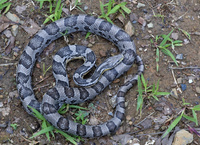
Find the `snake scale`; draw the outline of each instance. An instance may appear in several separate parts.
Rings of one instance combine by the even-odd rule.
[[[102,19],[87,15],[73,15],[68,17],[58,20],[46,26],[42,29],[33,37],[25,48],[20,58],[17,69],[17,86],[20,98],[24,107],[29,114],[33,114],[31,110],[28,106],[31,106],[39,111],[52,125],[61,130],[74,135],[91,138],[103,136],[115,132],[119,127],[125,115],[125,94],[137,81],[138,76],[143,72],[144,66],[141,58],[137,55],[134,43],[126,32],[120,28]],[[77,45],[70,45],[59,50],[53,60],[53,73],[56,80],[56,85],[44,94],[42,102],[39,102],[36,98],[33,91],[31,83],[32,78],[31,76],[36,61],[38,57],[44,49],[46,47],[53,41],[61,37],[63,32],[68,34],[79,31],[90,32],[100,36],[114,43],[118,47],[120,54],[107,59],[97,68],[98,70],[93,74],[92,79],[82,79],[83,76],[92,64],[95,58],[89,48]],[[64,117],[58,113],[58,110],[63,103],[72,104],[78,104],[94,98],[95,96],[99,94],[114,80],[127,71],[128,71],[135,61],[138,66],[137,74],[120,87],[116,95],[116,100],[117,104],[113,118],[102,124],[96,125],[83,125],[75,122],[66,117]],[[65,62],[74,57],[79,57],[78,54],[86,60],[82,67],[75,72],[74,78],[80,86],[75,88],[70,88],[65,68]],[[90,86],[86,84],[92,82]]]

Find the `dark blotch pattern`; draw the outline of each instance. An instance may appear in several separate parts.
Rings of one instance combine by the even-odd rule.
[[[86,134],[86,126],[84,125],[78,124],[77,127],[77,133],[76,131],[77,135],[81,136],[85,136]]]
[[[46,94],[48,95],[55,100],[58,100],[60,96],[56,88],[53,88],[49,90]]]
[[[104,75],[109,82],[111,82],[117,77],[118,73],[115,69],[113,69],[106,71],[104,74]]]
[[[17,84],[24,84],[28,82],[29,78],[29,76],[23,73],[19,72],[17,74]]]
[[[116,113],[116,117],[120,119],[121,120],[125,119],[124,118],[124,113],[122,113],[118,111]]]
[[[121,108],[125,108],[125,102],[121,102],[118,104]]]
[[[32,60],[31,56],[26,53],[26,51],[23,51],[22,55],[21,56],[21,60],[20,58],[19,64],[23,65],[26,69],[30,68],[32,64]]]
[[[21,99],[23,100],[27,97],[33,95],[33,91],[29,88],[22,86],[19,90],[19,94]]]
[[[58,61],[53,60],[53,70],[55,74],[57,74],[61,75],[66,76],[66,71],[61,62],[56,62]]]
[[[119,39],[117,40],[120,41],[131,41],[131,39],[129,35],[125,32],[123,30],[119,30],[115,35],[115,38]]]
[[[74,89],[72,88],[66,87],[64,88],[65,92],[67,98],[73,98],[74,96]]]
[[[113,121],[110,121],[106,123],[106,125],[111,133],[115,132],[117,128],[117,127]]]
[[[99,93],[104,89],[104,85],[102,83],[98,82],[97,81],[96,85],[92,86],[93,89],[98,93]]]
[[[80,98],[83,100],[87,99],[89,96],[89,94],[85,88],[79,88],[80,94]]]
[[[86,24],[90,26],[94,24],[97,18],[92,16],[89,16],[87,15],[84,20],[85,23],[86,21]]]
[[[54,113],[58,112],[57,111],[54,105],[50,104],[46,102],[44,102],[42,108],[42,112],[46,114],[46,115]]]
[[[135,58],[135,54],[136,55],[134,51],[130,49],[129,49],[125,51],[124,58],[122,61],[124,64],[128,65],[132,65],[135,59],[132,58]]]
[[[44,30],[45,31],[50,35],[54,35],[58,33],[60,30],[56,23],[54,22],[50,24],[45,27]]]
[[[106,21],[102,21],[100,25],[99,26],[99,30],[103,31],[108,32],[111,30],[112,24]]]
[[[96,126],[92,127],[92,128],[94,135],[94,137],[99,137],[103,135],[102,131],[100,126]]]
[[[69,120],[63,117],[61,117],[60,119],[59,117],[59,121],[58,119],[57,125],[60,129],[68,131],[66,130],[69,130]]]
[[[35,50],[41,47],[44,40],[45,39],[37,35],[35,35],[30,41],[28,45],[30,47],[34,50]]]
[[[77,17],[77,15],[73,15],[75,16],[65,18],[64,21],[64,25],[67,27],[72,27],[76,26],[77,22],[78,15]]]

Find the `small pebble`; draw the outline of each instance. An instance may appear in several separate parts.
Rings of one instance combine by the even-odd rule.
[[[84,7],[84,10],[87,10],[88,8],[88,6],[86,4]]]
[[[137,8],[145,7],[145,4],[142,3],[138,3]]]
[[[138,22],[144,26],[146,23],[146,21],[141,17],[139,17]]]
[[[181,87],[182,91],[185,91],[187,87],[186,84],[181,84]]]
[[[146,9],[143,9],[143,11],[146,15],[148,13]]]
[[[200,87],[196,87],[196,92],[200,94]]]
[[[177,60],[182,60],[183,58],[183,54],[177,54],[176,57]]]
[[[140,47],[139,50],[140,52],[143,51],[143,48]]]
[[[148,24],[147,25],[148,28],[153,28],[153,23],[150,23]]]
[[[181,84],[182,82],[182,78],[178,78],[177,81],[178,84]]]
[[[0,102],[0,108],[3,107],[3,102]]]
[[[109,112],[108,115],[113,116],[113,113],[111,112]]]
[[[171,36],[174,40],[177,40],[178,38],[178,33],[172,33]]]
[[[131,13],[130,16],[130,21],[137,21],[138,20],[138,16],[134,13]]]

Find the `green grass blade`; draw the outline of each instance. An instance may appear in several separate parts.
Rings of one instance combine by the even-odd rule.
[[[0,5],[8,1],[6,0],[1,0],[0,3]]]
[[[85,39],[86,39],[90,36],[91,32],[87,32],[86,37],[85,35]]]
[[[47,128],[47,126],[46,121],[43,121],[42,123],[42,127],[43,129]],[[46,132],[45,134],[48,140],[50,141],[50,136],[49,132]]]
[[[182,29],[179,28],[179,30],[183,33],[184,33],[185,36],[190,40],[191,40],[190,34],[186,31]]]
[[[109,22],[113,24],[112,20],[107,16],[106,15],[106,20]]]
[[[46,120],[43,115],[34,108],[30,106],[27,106],[32,110],[34,117],[35,115],[38,119],[42,120]]]
[[[111,10],[112,4],[113,6],[112,0],[109,0],[108,5],[107,12],[108,14]]]
[[[158,65],[159,59],[159,48],[157,48],[156,51],[156,68],[158,73],[159,67],[159,63]]]
[[[164,46],[164,43],[165,45],[168,39],[169,41],[169,37],[174,30],[175,29],[171,30],[171,31],[165,38],[164,36],[164,40],[160,43],[160,46]]]
[[[196,111],[200,111],[200,105],[197,105],[193,107],[192,110]]]
[[[10,5],[12,4],[10,3],[7,3],[0,5],[0,10],[4,8],[9,6]],[[5,12],[4,11],[4,13],[5,13]]]
[[[159,101],[159,99],[154,95],[151,96],[156,100]]]
[[[170,56],[177,66],[178,66],[178,64],[174,56],[168,49],[164,48],[162,48],[161,51],[165,54],[169,56]]]
[[[11,4],[11,3],[6,7],[6,8],[3,14],[5,14],[9,11]]]
[[[195,111],[193,110],[192,109],[192,113],[195,120],[194,122],[195,122],[197,126],[198,124],[197,115]]]
[[[106,15],[107,16],[111,14],[113,14],[117,12],[120,8],[120,5],[117,5],[111,9]]]
[[[66,139],[67,140],[74,144],[75,145],[77,145],[77,141],[76,143],[77,140],[66,133],[60,130],[56,129],[56,132],[59,133],[65,137]]]
[[[184,112],[182,112],[181,115],[178,116],[171,124],[162,136],[163,139],[168,133],[170,133],[173,128],[178,124],[182,117]]]
[[[124,11],[128,14],[132,13],[131,12],[131,10],[124,5],[123,6],[122,4],[121,9],[123,9],[123,11]]]
[[[144,87],[146,88],[147,86],[147,84],[143,75],[142,73],[141,76],[142,77],[140,77],[142,81]]]
[[[183,113],[183,117],[190,121],[195,122],[196,124],[196,122],[195,118],[193,118],[184,114]]]
[[[32,137],[29,138],[31,139],[35,137],[48,132],[54,130],[52,129],[56,129],[52,126],[50,126],[48,127],[43,129],[36,133],[34,133]]]
[[[156,92],[155,94],[156,96],[161,95],[166,96],[164,95],[169,95],[171,93],[167,92]]]
[[[69,105],[69,108],[79,109],[84,110],[89,110],[89,109],[75,105]]]
[[[104,17],[105,17],[105,15],[104,6],[102,2],[100,0],[100,4],[101,16]]]

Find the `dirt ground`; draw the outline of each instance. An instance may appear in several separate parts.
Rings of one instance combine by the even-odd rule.
[[[120,128],[115,135],[110,135],[96,139],[84,139],[83,144],[89,144],[93,145],[98,144],[125,144],[119,139],[120,135],[124,135],[123,140],[125,137],[138,139],[141,145],[147,144],[147,141],[160,139],[161,136],[170,124],[184,107],[182,102],[182,98],[192,106],[198,105],[200,101],[200,70],[199,66],[200,48],[200,0],[194,0],[189,1],[185,0],[125,0],[127,3],[127,7],[131,10],[131,14],[126,14],[125,19],[121,21],[117,18],[121,17],[119,12],[110,16],[114,24],[124,29],[127,23],[131,20],[134,31],[132,38],[136,45],[138,55],[143,59],[145,66],[144,77],[152,84],[160,80],[159,87],[159,91],[166,92],[175,92],[175,95],[159,96],[159,102],[152,98],[145,98],[141,118],[136,110],[137,94],[137,86],[134,86],[126,95],[126,117]],[[15,37],[12,33],[14,40],[14,45],[9,51],[7,45],[11,39],[5,35],[5,31],[12,31],[12,24],[0,33],[0,129],[0,144],[14,144],[19,145],[34,144],[70,144],[60,134],[56,133],[55,138],[51,138],[51,142],[48,141],[45,135],[41,135],[33,139],[29,139],[33,133],[40,130],[41,122],[27,113],[24,109],[22,105],[17,92],[15,79],[16,73],[16,67],[21,53],[32,37],[21,26],[26,26],[30,27],[31,24],[24,23],[18,27],[18,31]],[[52,56],[61,48],[67,44],[63,37],[56,41],[42,53],[33,72],[33,83],[35,94],[40,101],[43,94],[55,84],[51,68],[43,77],[43,65],[47,70],[52,64]],[[110,105],[109,100],[113,96],[128,77],[136,73],[137,66],[135,64],[128,72],[114,82],[92,101],[80,105],[87,108],[89,104],[93,104],[96,109],[93,113],[88,116],[89,124],[92,116],[100,123],[112,118],[109,114],[114,111]],[[106,40],[95,35],[90,35],[89,39],[85,39],[86,33],[74,33],[68,37],[69,44],[76,44],[89,46],[95,53],[97,57],[97,64],[99,64],[112,55],[117,53],[117,48]],[[22,21],[28,21],[31,19],[41,28],[45,19],[45,14],[48,14],[48,9],[45,5],[41,10],[38,2],[29,0],[11,0],[12,5],[9,12],[16,15]],[[183,40],[183,45],[178,47],[173,50],[169,47],[169,49],[174,55],[183,54],[183,58],[177,59],[179,66],[175,65],[170,57],[160,52],[159,71],[156,71],[156,49],[152,45],[150,39],[154,40],[157,35],[168,34],[173,28],[178,40]],[[86,12],[84,13],[100,16],[101,14],[99,0],[82,0],[82,5],[78,5]],[[72,79],[73,73],[84,61],[78,60],[71,61],[67,68],[71,85],[74,86]],[[70,12],[68,0],[62,1],[66,12],[62,12],[62,18],[69,14],[81,14],[83,12],[76,8]],[[188,125],[194,128],[200,128],[193,123],[183,118],[182,121],[176,126],[182,129],[188,130]],[[200,139],[194,132],[192,145],[200,144]],[[161,124],[156,124],[155,118],[161,119],[163,115],[168,118]],[[143,18],[147,25],[138,21],[133,19],[133,15],[137,17]],[[18,13],[17,6],[26,6],[26,8],[22,13]],[[191,40],[181,31],[177,29],[182,29],[188,32],[191,36]],[[18,124],[16,131],[8,125]],[[186,69],[172,69],[170,67],[182,68],[191,67]],[[139,2],[145,5],[139,8],[137,7]],[[197,110],[197,117],[200,121],[200,114]],[[150,23],[154,24],[152,28],[147,26]],[[187,115],[191,116],[191,112],[188,111]],[[116,0],[118,4],[123,1]],[[178,80],[178,85],[174,82]],[[130,145],[134,143],[129,142]]]

